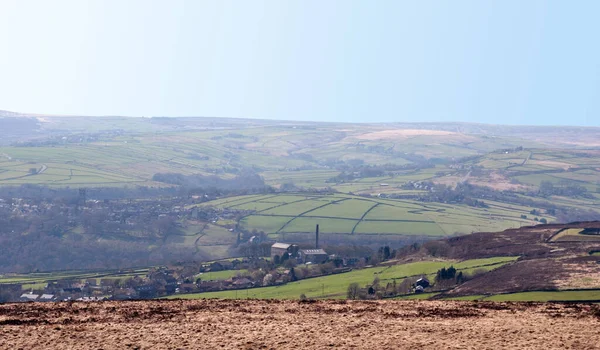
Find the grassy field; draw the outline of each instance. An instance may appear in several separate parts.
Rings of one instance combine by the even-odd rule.
[[[553,242],[579,241],[600,241],[600,235],[583,234],[584,229],[580,229],[574,228],[576,229],[566,229],[562,230],[551,238],[552,243]]]
[[[314,231],[315,224],[319,224],[322,233],[409,235],[440,237],[486,230],[491,231],[531,224],[531,220],[521,218],[521,215],[528,214],[531,208],[522,206],[513,206],[502,203],[490,202],[489,208],[476,208],[463,205],[450,205],[439,203],[426,203],[409,200],[396,200],[373,197],[368,198],[344,194],[308,195],[298,193],[292,194],[239,196],[206,202],[201,205],[225,209],[249,210],[254,212],[240,220],[240,224],[244,229],[263,231],[275,238],[284,233],[308,233]]]
[[[503,257],[498,258],[466,260],[462,262],[450,261],[428,261],[382,267],[369,268],[357,270],[345,273],[314,278],[289,283],[280,286],[253,288],[245,290],[175,295],[170,298],[196,299],[201,298],[236,298],[241,297],[265,299],[297,299],[302,293],[311,298],[345,298],[348,285],[352,283],[358,283],[363,286],[369,284],[377,277],[382,284],[396,280],[399,284],[405,277],[423,275],[434,275],[440,268],[452,266],[459,270],[467,270],[477,268],[493,269],[515,260],[517,257]]]
[[[358,179],[352,183],[332,183],[327,181],[340,173],[325,164],[333,160],[371,165],[393,164],[402,165],[412,164],[416,156],[425,158],[454,159],[466,156],[484,156],[475,162],[487,169],[504,170],[520,167],[524,171],[552,171],[558,169],[564,172],[544,174],[557,179],[564,178],[595,185],[599,163],[593,154],[568,150],[546,149],[547,145],[556,146],[556,142],[544,143],[516,137],[512,134],[501,137],[489,137],[476,133],[433,133],[410,126],[410,132],[406,133],[403,126],[336,124],[314,124],[298,127],[284,122],[205,119],[178,121],[189,126],[173,128],[172,124],[137,118],[76,118],[70,119],[48,117],[43,124],[43,130],[61,130],[64,134],[106,132],[92,139],[81,137],[79,141],[57,142],[37,146],[1,147],[0,184],[36,183],[57,186],[85,185],[90,186],[136,184],[156,184],[149,180],[158,172],[196,173],[228,176],[226,168],[256,168],[269,185],[278,186],[284,183],[310,188],[331,186],[339,191],[386,191],[409,181],[427,180],[457,171],[442,165],[430,168],[397,172],[391,177]],[[493,150],[525,146],[528,149],[507,154]],[[38,174],[28,174],[32,167],[40,169],[44,164],[48,169]],[[523,182],[536,184],[540,179],[523,177]],[[113,128],[123,128],[117,133],[105,133]],[[389,188],[380,188],[382,182],[389,183]]]
[[[12,284],[10,283],[24,284],[23,289],[31,288],[38,289],[44,289],[42,288],[36,288],[44,285],[50,281],[65,280],[78,280],[83,281],[91,279],[120,279],[138,276],[144,276],[149,272],[149,268],[138,268],[140,269],[112,270],[86,271],[66,271],[42,273],[16,274],[4,275],[0,275],[0,284]]]

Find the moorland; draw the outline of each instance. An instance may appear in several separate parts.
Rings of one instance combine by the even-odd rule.
[[[403,301],[315,301],[311,302],[264,300],[198,300],[194,301],[157,301],[82,303],[36,303],[0,305],[0,339],[6,348],[49,349],[87,349],[93,344],[104,348],[159,349],[185,348],[190,349],[236,348],[243,349],[294,347],[315,348],[402,348],[417,347],[422,349],[457,348],[495,349],[502,348],[537,349],[596,349],[600,340],[597,328],[600,323],[598,306],[587,304],[520,303]]]

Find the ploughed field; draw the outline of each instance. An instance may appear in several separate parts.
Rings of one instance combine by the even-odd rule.
[[[33,303],[0,305],[0,348],[5,349],[179,349],[206,349],[229,348],[243,349],[316,348],[405,348],[438,349],[466,348],[487,349],[513,348],[526,349],[596,349],[600,347],[600,306],[590,304],[461,302],[457,301],[290,301],[266,300],[157,300],[142,301],[83,303]]]

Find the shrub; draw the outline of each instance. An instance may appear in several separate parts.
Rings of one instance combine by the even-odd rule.
[[[347,293],[347,298],[352,300],[356,300],[358,298],[359,294],[360,288],[358,283],[352,283],[348,286]]]

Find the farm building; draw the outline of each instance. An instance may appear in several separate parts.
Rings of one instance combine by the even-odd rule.
[[[426,288],[430,286],[430,282],[427,278],[423,277],[423,278],[418,279],[415,283],[416,286],[420,286],[422,288]]]
[[[55,301],[56,299],[54,295],[50,294],[43,294],[39,297],[38,301],[47,302],[51,301]]]
[[[275,256],[279,256],[280,258],[283,254],[287,253],[291,255],[291,256],[295,256],[297,254],[298,250],[298,246],[294,244],[280,243],[274,243],[271,247],[271,259],[275,259]]]
[[[241,279],[236,279],[232,284],[237,288],[249,288],[254,286],[254,283],[250,280],[247,278],[239,278]]]
[[[328,254],[322,249],[302,249],[304,250],[300,250],[300,258],[301,262],[306,263],[310,262],[311,263],[322,263],[328,260]]]
[[[37,300],[39,296],[38,294],[33,294],[31,291],[30,293],[22,294],[20,297],[20,301],[33,301]]]

